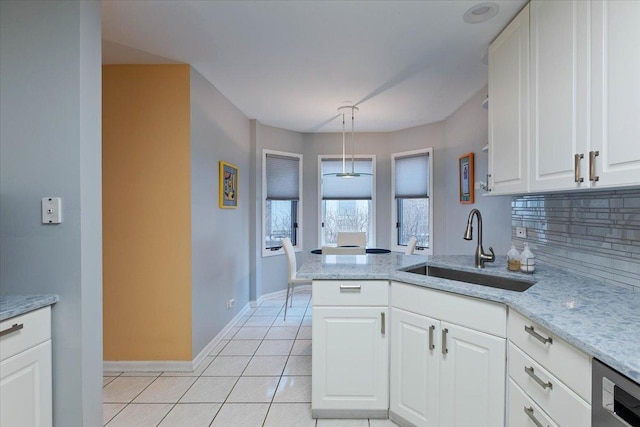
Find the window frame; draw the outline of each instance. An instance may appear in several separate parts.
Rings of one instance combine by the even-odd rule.
[[[429,247],[424,249],[416,249],[414,253],[424,255],[433,255],[433,202],[434,198],[433,187],[433,172],[434,168],[433,147],[424,149],[420,149],[395,153],[391,154],[391,205],[392,209],[391,216],[391,251],[405,252],[406,245],[398,245],[398,227],[396,226],[398,222],[398,204],[395,196],[396,192],[395,171],[397,158],[401,158],[415,156],[427,153],[429,160],[429,169],[428,167],[429,181],[428,195],[429,201]]]
[[[327,159],[342,159],[343,155],[334,155],[322,154],[318,156],[317,171],[318,187],[318,210],[319,214],[317,223],[318,235],[318,245],[320,248],[323,244],[323,229],[322,224],[324,216],[322,182],[322,160]],[[372,233],[371,240],[373,247],[376,247],[376,213],[377,209],[376,202],[376,154],[354,154],[354,160],[371,160],[372,164],[372,187],[371,210],[371,225]],[[347,163],[350,163],[350,156],[347,160]]]
[[[285,254],[283,247],[273,250],[266,247],[266,204],[267,190],[266,167],[266,159],[269,154],[283,157],[298,158],[299,175],[298,179],[299,199],[297,202],[296,211],[297,226],[295,231],[296,235],[296,243],[294,247],[295,252],[301,252],[303,239],[303,175],[303,155],[301,154],[267,149],[262,149],[262,193],[261,197],[262,205],[261,232],[261,245],[262,257],[267,257]]]

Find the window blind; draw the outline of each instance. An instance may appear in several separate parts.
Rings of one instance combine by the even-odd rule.
[[[266,154],[266,200],[299,200],[299,158],[275,155],[271,154]]]
[[[418,155],[399,158],[395,158],[395,198],[429,198],[428,192],[429,184],[428,180],[429,174],[429,157],[428,153],[424,153]]]
[[[361,175],[358,177],[348,178],[325,175],[332,173],[342,173],[342,159],[323,159],[321,162],[322,186],[322,196],[323,200],[372,200],[372,175]],[[354,160],[354,171],[357,173],[373,174],[373,163],[371,159]],[[346,171],[351,173],[351,160],[346,162]]]

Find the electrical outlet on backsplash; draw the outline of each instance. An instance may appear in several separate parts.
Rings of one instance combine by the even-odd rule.
[[[524,242],[528,242],[537,259],[566,269],[595,276],[610,284],[632,288],[640,292],[640,189],[515,196],[512,200],[512,238],[518,249],[522,250]],[[527,227],[527,238],[517,237],[516,227]]]

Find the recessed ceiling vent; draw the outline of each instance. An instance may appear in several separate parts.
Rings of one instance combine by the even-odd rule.
[[[495,3],[491,2],[484,2],[476,5],[468,9],[465,13],[463,18],[466,23],[473,24],[484,22],[490,19],[498,14],[499,9],[499,5]]]

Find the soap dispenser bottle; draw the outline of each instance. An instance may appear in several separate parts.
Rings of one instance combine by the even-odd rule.
[[[520,268],[522,272],[529,273],[533,273],[535,270],[535,257],[529,248],[528,243],[525,242],[523,251],[521,255],[520,264]]]
[[[521,262],[521,256],[519,252],[515,247],[515,245],[512,245],[510,250],[509,250],[507,254],[508,268],[509,271],[518,271],[520,270]]]

